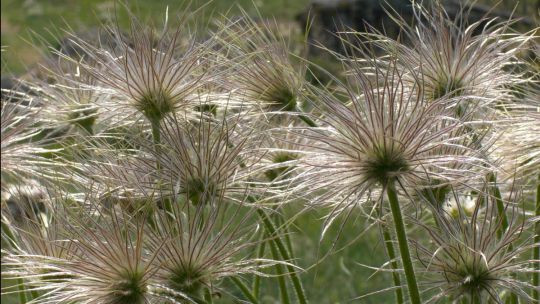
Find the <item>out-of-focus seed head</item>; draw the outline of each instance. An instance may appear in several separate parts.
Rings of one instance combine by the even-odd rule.
[[[254,158],[258,161],[254,165],[254,171],[263,173],[262,180],[269,182],[276,186],[281,184],[288,188],[290,179],[296,174],[297,165],[304,153],[303,149],[307,142],[306,138],[302,136],[304,132],[303,127],[299,126],[295,121],[295,117],[283,118],[279,127],[268,129],[266,125],[259,128],[262,129],[255,132],[262,139],[253,152],[261,156]]]
[[[464,195],[457,199],[453,196],[446,199],[444,207],[444,211],[449,216],[454,219],[458,219],[464,215],[468,217],[472,216],[476,206],[476,200],[470,195]]]
[[[217,35],[224,45],[223,49],[229,57],[228,61],[232,64],[230,76],[224,80],[228,88],[240,94],[240,98],[267,112],[292,112],[297,111],[300,105],[304,81],[305,63],[300,63],[296,68],[289,58],[288,46],[283,37],[273,32],[270,23],[256,22],[245,14],[241,20],[230,20],[222,26],[224,30]]]
[[[413,4],[415,20],[414,26],[404,20],[395,12],[390,15],[401,28],[403,41],[391,39],[379,33],[365,35],[370,42],[398,58],[399,64],[411,69],[416,69],[419,77],[409,77],[415,75],[405,75],[403,81],[411,85],[415,83],[422,87],[424,96],[429,101],[436,100],[444,96],[452,99],[455,107],[454,117],[468,117],[472,112],[478,117],[484,118],[489,108],[494,108],[501,103],[511,100],[513,87],[525,81],[516,68],[521,63],[516,56],[534,36],[534,31],[525,34],[511,33],[509,29],[513,20],[499,22],[495,19],[482,18],[471,23],[467,21],[468,13],[464,6],[456,15],[455,19],[451,19],[441,3],[435,1],[428,6],[417,2]]]
[[[493,150],[494,157],[499,158],[501,163],[500,172],[503,178],[511,180],[524,184],[532,182],[534,184],[540,171],[540,56],[540,44],[533,49],[536,62],[532,62],[529,64],[531,76],[531,82],[523,86],[524,94],[518,97],[515,102],[505,104],[503,107],[505,111],[505,117],[499,121],[497,125],[496,134],[498,138]]]
[[[26,179],[35,179],[42,183],[47,182],[53,183],[62,179],[64,175],[61,170],[68,166],[59,159],[53,159],[53,156],[45,157],[44,155],[59,152],[62,148],[54,149],[47,149],[46,145],[54,142],[54,139],[48,138],[38,120],[39,108],[34,106],[32,97],[26,96],[29,100],[23,99],[13,102],[2,102],[1,107],[1,160],[2,188],[8,187],[8,184],[19,184]]]
[[[34,180],[23,180],[20,185],[16,184],[11,185],[2,191],[2,207],[3,211],[9,214],[10,221],[21,222],[27,217],[29,212],[36,214],[44,211],[47,197],[47,193],[43,186]]]
[[[108,98],[109,96],[95,89],[95,80],[81,70],[79,65],[68,62],[60,62],[60,61],[44,68],[49,77],[47,81],[36,79],[29,85],[38,93],[41,103],[42,109],[39,114],[40,122],[54,128],[74,127],[88,134],[93,134],[97,131],[98,117],[101,116],[99,121],[103,120],[107,114],[100,107],[102,100]]]

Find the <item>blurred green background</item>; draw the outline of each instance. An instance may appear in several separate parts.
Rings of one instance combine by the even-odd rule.
[[[174,15],[187,7],[192,10],[200,8],[201,12],[196,15],[199,28],[211,22],[211,18],[226,15],[231,17],[240,14],[240,6],[254,17],[259,13],[264,17],[274,17],[283,23],[292,23],[296,14],[300,12],[307,7],[309,0],[241,0],[233,1],[225,0],[203,1],[199,0],[191,1],[168,0],[154,1],[137,0],[133,1],[84,0],[1,0],[1,44],[5,51],[1,54],[9,71],[18,74],[24,72],[27,67],[32,65],[39,61],[41,57],[40,52],[30,44],[32,37],[40,36],[49,41],[54,41],[54,36],[62,36],[61,30],[69,27],[76,31],[98,28],[101,23],[112,20],[117,21],[122,25],[128,25],[128,16],[123,6],[127,6],[137,17],[144,21],[158,26],[163,24],[167,7],[169,11],[169,22],[175,23]]]
[[[32,47],[31,40],[37,35],[50,42],[54,42],[54,36],[61,36],[61,30],[70,27],[76,31],[99,27],[99,24],[108,20],[116,20],[122,25],[128,24],[128,18],[119,2],[106,0],[1,0],[1,30],[2,60],[4,75],[11,74],[20,75],[41,61],[43,48]],[[380,267],[386,260],[378,229],[371,229],[368,233],[342,251],[323,260],[308,272],[301,275],[310,303],[347,303],[353,298],[375,291],[390,287],[392,281],[389,273],[378,273],[373,276],[374,271],[359,264]],[[200,25],[211,23],[212,17],[225,14],[231,17],[240,14],[239,5],[251,15],[256,16],[259,12],[264,17],[273,17],[285,27],[297,27],[297,32],[301,33],[300,26],[294,18],[308,7],[310,0],[215,0],[211,2],[192,1],[190,9],[204,6],[196,21]],[[296,257],[300,266],[309,267],[328,251],[338,234],[339,227],[333,227],[324,240],[320,241],[323,214],[312,211],[298,218],[294,223],[292,238]],[[174,22],[175,12],[182,10],[182,1],[175,0],[149,1],[128,1],[126,5],[142,20],[157,25],[162,24],[168,6],[170,22]],[[367,225],[358,213],[353,215],[341,232],[337,248],[357,238]],[[275,280],[263,279],[263,303],[279,303],[279,296]],[[365,299],[351,301],[355,303],[392,303],[394,298],[391,290]],[[535,10],[530,8],[538,4],[535,0],[521,2],[516,13],[534,16]],[[2,303],[17,303],[15,296],[2,296]],[[503,1],[501,8],[506,9],[513,7],[515,1]],[[491,1],[480,1],[488,6]],[[241,295],[232,287],[233,294]],[[295,210],[287,210],[292,215]],[[223,299],[232,299],[226,295]]]

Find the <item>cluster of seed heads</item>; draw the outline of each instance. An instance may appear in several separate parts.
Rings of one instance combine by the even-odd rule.
[[[204,41],[188,30],[192,14],[179,15],[175,29],[168,24],[158,33],[133,18],[127,33],[116,26],[103,28],[107,39],[96,43],[69,33],[68,40],[78,49],[76,55],[58,50],[37,75],[21,80],[21,87],[2,92],[1,128],[2,220],[2,277],[11,282],[1,289],[3,294],[18,294],[20,300],[32,303],[210,303],[223,297],[258,303],[260,276],[279,280],[282,302],[289,302],[285,277],[289,277],[299,303],[307,303],[310,292],[294,257],[295,236],[287,231],[298,215],[314,209],[325,213],[322,235],[336,222],[341,228],[354,215],[382,231],[388,262],[376,270],[392,272],[394,286],[379,291],[395,290],[395,303],[480,303],[531,302],[539,300],[540,255],[538,177],[540,173],[540,82],[538,28],[526,34],[513,31],[511,21],[484,18],[472,24],[450,18],[438,2],[425,7],[413,1],[415,16],[413,26],[393,13],[392,18],[402,29],[401,39],[393,39],[378,31],[338,33],[346,54],[332,53],[343,72],[335,75],[290,52],[288,39],[275,31],[275,22],[253,20],[246,15],[239,19],[221,18]],[[300,211],[289,219],[283,206],[300,206]],[[263,253],[266,243],[272,250],[272,257]],[[254,279],[253,291],[243,283]],[[323,84],[316,76],[332,80]]]

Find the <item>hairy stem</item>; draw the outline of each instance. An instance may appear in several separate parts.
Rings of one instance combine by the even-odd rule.
[[[288,229],[288,226],[285,226],[285,221],[283,217],[280,213],[277,212],[277,207],[273,208],[274,212],[275,211],[273,215],[274,215],[274,224],[280,229],[278,230],[283,230],[284,235],[283,235],[287,249],[291,256],[294,256],[294,252],[293,250],[292,243]]]
[[[481,304],[482,302],[482,301],[479,294],[477,293],[473,293],[475,294],[471,294],[471,304]]]
[[[27,303],[26,293],[23,279],[17,279],[18,288],[19,292],[18,294],[19,298],[19,303],[23,304]]]
[[[256,300],[257,299],[259,298],[260,290],[260,283],[261,277],[259,276],[255,276],[252,287],[252,292]],[[263,258],[265,250],[266,245],[265,241],[261,241],[258,248],[257,254],[257,258]],[[262,233],[262,240],[264,240],[265,236],[265,233]]]
[[[281,303],[288,304],[290,303],[285,278],[285,273],[283,265],[279,264],[275,265],[275,266],[278,282],[280,293]],[[277,247],[273,241],[270,241],[270,247],[272,255],[272,256],[275,260],[279,260],[280,257],[279,254]]]
[[[161,141],[160,136],[160,121],[158,120],[151,120],[151,126],[153,142],[156,155],[156,168],[159,173],[161,169],[160,161],[159,161],[161,150],[159,146]]]
[[[17,248],[16,241],[15,237],[9,226],[9,225],[2,221],[1,223],[2,231],[6,237],[5,238],[11,248]],[[17,281],[19,302],[22,304],[27,303],[26,293],[24,285],[24,280],[19,278]]]
[[[3,235],[4,233],[6,237],[5,238],[11,248],[17,248],[16,240],[15,237],[8,224],[3,221],[2,220],[1,224]]]
[[[391,266],[393,270],[392,275],[394,286],[396,287],[395,291],[396,303],[401,304],[403,303],[403,294],[401,286],[401,282],[398,271],[398,265],[394,249],[393,242],[392,238],[387,226],[385,224],[381,224],[381,227],[385,244],[386,250],[388,256],[391,261]]]
[[[505,230],[506,231],[508,227],[508,220],[506,215],[504,203],[502,199],[501,193],[497,185],[496,184],[496,179],[494,174],[490,174],[489,180],[491,184],[492,183],[493,183],[492,188],[493,194],[496,200],[497,209],[501,224],[499,231],[498,230],[497,234],[500,239]]]
[[[302,114],[298,116],[301,120],[305,122],[308,126],[313,127],[317,127],[317,125],[312,119],[305,115]]]
[[[204,297],[205,301],[207,304],[211,304],[213,303],[212,294],[210,288],[205,288]]]
[[[288,262],[292,261],[291,257],[285,245],[279,237],[278,237],[276,229],[274,225],[268,215],[262,210],[258,209],[257,211],[262,220],[265,227],[271,237],[273,237],[271,244],[275,244],[281,256],[284,260]],[[289,276],[293,284],[298,300],[299,304],[306,304],[307,300],[303,289],[302,284],[298,276],[295,268],[291,265],[286,265]]]
[[[407,237],[399,203],[395,187],[395,180],[390,179],[387,184],[386,190],[394,222],[394,225],[397,238],[403,266],[407,282],[411,304],[420,304],[421,300],[417,284],[412,261],[410,255]]]
[[[32,300],[36,299],[40,296],[38,292],[35,290],[30,290],[31,297],[30,300]]]
[[[239,278],[233,276],[231,279],[233,282],[239,289],[243,294],[251,303],[255,304],[259,303],[257,299],[253,293],[250,290],[247,285],[242,282]]]
[[[495,174],[490,174],[489,179],[492,188],[492,192],[496,200],[497,210],[499,218],[499,221],[501,224],[497,232],[497,237],[500,239],[509,226],[505,208],[501,193],[499,187],[497,186]],[[516,293],[511,293],[505,302],[508,304],[518,304],[518,299]],[[514,250],[512,244],[509,244],[508,249],[510,251]],[[511,276],[514,277],[514,275]]]

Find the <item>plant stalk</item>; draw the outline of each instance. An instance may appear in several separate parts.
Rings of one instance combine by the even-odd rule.
[[[499,238],[501,237],[503,233],[507,230],[508,226],[508,221],[505,210],[504,202],[503,202],[501,193],[497,185],[496,184],[496,179],[494,174],[490,174],[489,181],[491,183],[493,183],[492,187],[493,195],[495,196],[498,214],[501,218],[500,220],[501,222],[501,226],[497,234]]]
[[[152,120],[151,121],[151,125],[152,135],[155,153],[156,153],[156,168],[158,172],[161,170],[161,167],[159,159],[161,154],[161,150],[159,146],[161,141],[160,136],[160,120],[154,119]]]
[[[279,286],[281,303],[285,304],[289,304],[290,302],[287,289],[287,285],[285,279],[285,272],[283,268],[283,265],[279,264],[278,263],[275,267]],[[273,241],[268,241],[270,242],[269,244],[273,258],[276,260],[280,259],[279,258],[279,253],[277,247]]]
[[[207,304],[211,304],[213,303],[212,294],[210,288],[205,288],[204,297],[205,301]]]
[[[278,237],[276,229],[274,225],[268,215],[262,210],[258,209],[257,211],[263,222],[270,236],[273,237],[271,244],[275,244],[282,258],[286,261],[292,261],[291,257],[281,239]],[[307,300],[303,289],[302,284],[296,272],[296,269],[291,265],[286,265],[287,271],[289,272],[289,276],[293,284],[298,300],[299,304],[307,304]]]
[[[500,239],[507,230],[509,225],[504,204],[500,190],[498,186],[497,186],[495,174],[490,174],[489,178],[489,182],[494,184],[490,186],[492,187],[492,191],[496,201],[497,209],[498,214],[501,225],[497,232],[497,237]],[[505,303],[512,304],[518,304],[518,299],[516,293],[511,293],[507,299]],[[508,250],[510,251],[514,250],[512,244],[509,244]]]
[[[240,290],[243,294],[251,303],[255,304],[259,303],[256,297],[255,296],[243,282],[238,278],[233,276],[231,279],[233,282]]]
[[[395,187],[395,179],[388,179],[386,190],[393,218],[395,230],[397,238],[402,261],[407,283],[411,304],[421,304],[421,299],[410,254],[407,237],[399,203]]]
[[[252,292],[256,300],[257,299],[259,298],[260,290],[260,285],[261,277],[259,276],[255,276],[252,287]],[[257,258],[263,258],[265,250],[266,245],[266,241],[262,241],[259,245],[257,253]],[[262,240],[266,239],[265,238],[265,233],[262,233]]]
[[[388,257],[392,261],[391,266],[393,270],[392,275],[394,286],[396,287],[395,291],[396,303],[401,304],[403,303],[403,292],[401,286],[401,281],[399,275],[397,271],[398,265],[393,244],[392,238],[387,226],[382,224],[383,236]]]
[[[18,294],[19,298],[19,303],[21,304],[25,304],[27,303],[26,292],[23,279],[17,279],[18,288],[19,292]]]
[[[305,122],[309,127],[317,127],[317,125],[312,119],[305,115],[302,114],[298,116],[301,120]]]

